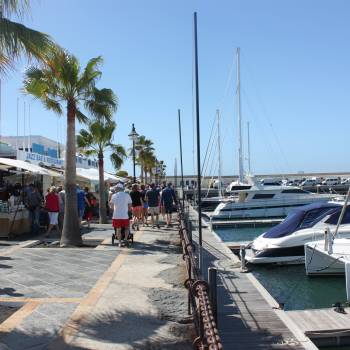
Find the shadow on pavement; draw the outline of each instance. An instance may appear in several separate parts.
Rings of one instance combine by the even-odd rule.
[[[17,293],[15,289],[13,288],[0,288],[0,296],[3,295],[5,295],[13,297],[23,297],[24,295],[20,293]]]
[[[98,314],[88,321],[82,322],[80,326],[79,338],[87,339],[104,342],[129,345],[134,349],[141,349],[145,350],[150,349],[154,350],[159,349],[179,349],[192,349],[189,341],[188,326],[174,322],[168,322],[160,318],[156,315],[142,314],[130,311],[126,312],[115,313],[107,312]],[[76,349],[68,347],[64,349]]]

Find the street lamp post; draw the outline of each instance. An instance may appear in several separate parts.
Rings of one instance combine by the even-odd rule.
[[[131,140],[132,140],[133,146],[132,150],[133,160],[133,183],[136,183],[136,175],[135,170],[136,162],[135,147],[135,143],[137,140],[139,135],[138,134],[135,129],[134,124],[132,124],[132,129],[130,134],[128,135]]]

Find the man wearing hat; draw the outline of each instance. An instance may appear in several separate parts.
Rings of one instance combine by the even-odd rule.
[[[124,242],[127,246],[127,238],[129,234],[129,216],[128,212],[131,211],[131,207],[132,201],[130,195],[124,191],[124,186],[122,183],[118,183],[114,188],[115,192],[112,196],[110,202],[111,207],[113,211],[112,223],[115,231],[116,237],[119,241],[119,246],[122,247],[121,237],[122,239],[121,231],[123,227],[125,229]]]

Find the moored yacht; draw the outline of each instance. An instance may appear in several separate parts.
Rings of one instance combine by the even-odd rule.
[[[341,198],[337,195],[331,194],[321,194],[308,192],[297,187],[287,186],[261,186],[254,185],[250,189],[237,191],[239,197],[225,199],[218,205],[210,219],[214,220],[255,219],[266,218],[278,218],[287,216],[294,208],[320,201],[328,201],[337,198]]]
[[[267,231],[254,240],[250,245],[246,253],[246,259],[249,263],[260,264],[274,263],[285,264],[292,264],[304,263],[304,246],[306,242],[319,240],[324,237],[324,233],[327,227],[334,233],[342,208],[344,202],[328,201],[330,202],[321,202],[310,204],[294,210],[283,222]],[[350,237],[350,207],[347,207],[348,215],[345,215],[339,227],[338,233],[340,237]]]

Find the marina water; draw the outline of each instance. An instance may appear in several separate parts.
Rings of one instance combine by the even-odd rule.
[[[274,298],[278,303],[284,303],[284,310],[296,310],[331,307],[336,301],[345,302],[346,300],[345,277],[307,277],[305,273],[305,269],[304,265],[290,265],[286,266],[268,265],[252,265],[250,268],[255,276]],[[246,242],[252,240],[271,227],[270,225],[265,227],[250,227],[228,228],[218,228],[214,230],[221,238],[225,242]]]

